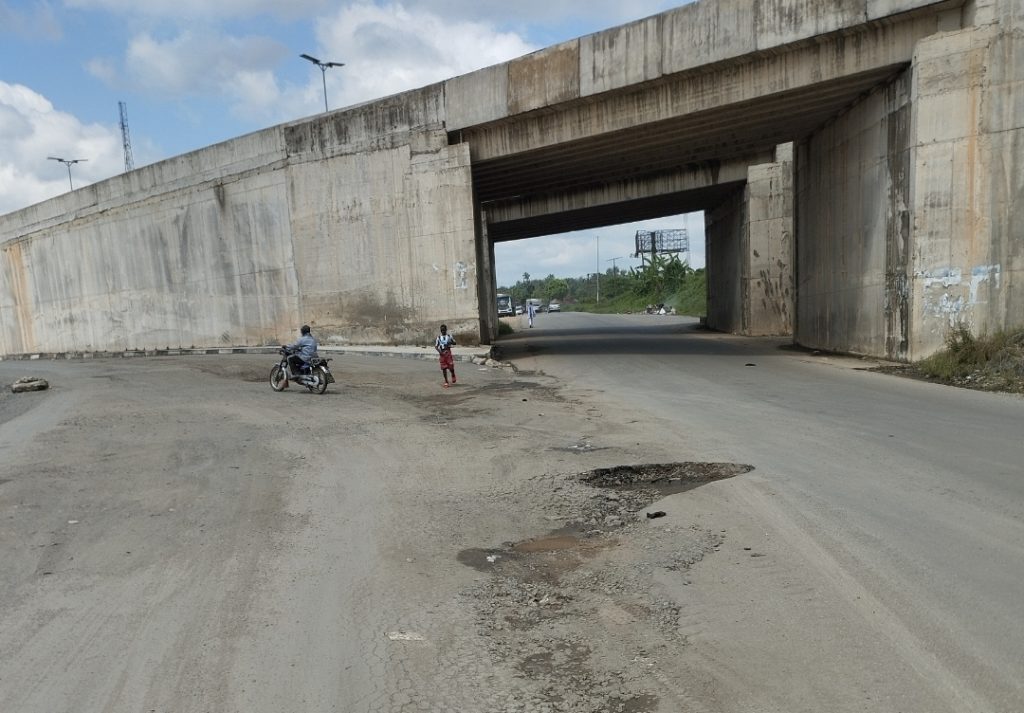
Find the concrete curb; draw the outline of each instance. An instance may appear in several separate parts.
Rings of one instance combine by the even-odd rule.
[[[71,360],[132,358],[174,356],[194,356],[244,354],[277,354],[279,346],[266,346],[262,347],[233,347],[229,348],[126,350],[122,352],[101,351],[79,352],[36,353],[9,355],[0,355],[0,361]],[[345,347],[321,346],[319,352],[326,355],[345,354],[430,360],[438,359],[436,352],[423,347],[363,346]],[[471,362],[475,357],[485,359],[489,357],[489,349],[481,353],[470,347],[456,347],[453,351],[454,361]]]

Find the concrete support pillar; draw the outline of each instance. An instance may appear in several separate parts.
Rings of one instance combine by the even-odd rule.
[[[743,302],[745,313],[743,333],[750,336],[769,335],[791,335],[793,330],[794,282],[793,262],[793,144],[784,144],[777,148],[775,162],[750,167],[748,174],[747,192],[748,214],[747,246],[744,251]]]
[[[488,235],[488,222],[486,210],[476,207],[476,214],[477,288],[479,307],[480,344],[492,344],[498,337],[498,321],[496,309],[496,295],[494,246]]]
[[[928,37],[918,44],[913,63],[914,138],[912,160],[914,221],[910,296],[913,319],[908,356],[915,360],[940,349],[950,328],[962,325],[977,333],[1024,325],[1024,5],[1018,0],[973,0],[964,7],[964,29]]]
[[[873,92],[797,147],[795,212],[797,271],[795,342],[810,348],[906,359],[910,323],[907,292],[910,215],[908,207],[910,185],[909,170],[910,76],[906,72],[889,84]]]
[[[707,294],[707,321],[710,328],[723,332],[738,333],[743,330],[743,298],[742,294],[744,253],[749,225],[746,187],[734,191],[728,199],[716,207],[705,212]]]
[[[713,329],[747,335],[788,335],[792,333],[793,299],[793,154],[792,143],[777,147],[775,162],[748,167],[746,185],[706,215],[708,294],[708,323]]]

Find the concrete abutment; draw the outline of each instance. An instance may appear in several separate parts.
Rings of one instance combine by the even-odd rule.
[[[496,337],[493,242],[706,208],[711,326],[744,334],[790,334],[803,346],[902,359],[920,359],[940,347],[949,328],[963,324],[978,332],[1024,323],[1024,6],[1017,0],[855,0],[835,5],[794,0],[702,1],[431,86],[250,134],[83,188],[0,218],[0,354],[260,345],[293,338],[297,326],[307,321],[328,344],[429,343],[442,320],[464,344]]]

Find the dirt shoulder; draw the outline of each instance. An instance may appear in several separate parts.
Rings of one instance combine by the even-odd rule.
[[[50,394],[0,398],[5,459],[0,480],[1,551],[6,569],[0,603],[0,709],[30,713],[55,710],[394,711],[400,710],[646,712],[679,710],[672,681],[685,673],[676,662],[684,642],[670,588],[685,585],[689,568],[723,545],[722,529],[647,515],[656,499],[746,473],[743,465],[675,463],[668,448],[645,441],[639,429],[543,375],[459,364],[459,385],[445,391],[434,364],[414,360],[340,356],[333,364],[338,382],[322,397],[294,388],[275,395],[264,382],[273,360],[249,354],[32,364],[54,386]],[[25,365],[0,363],[0,380],[14,381]],[[614,465],[648,462],[667,466],[615,472]]]

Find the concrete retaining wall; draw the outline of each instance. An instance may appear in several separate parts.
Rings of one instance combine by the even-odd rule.
[[[472,191],[467,148],[446,145],[439,85],[371,105],[274,128],[135,171],[0,218],[0,354],[258,345],[293,339],[299,325],[308,321],[321,341],[329,343],[411,343],[431,341],[439,323],[445,320],[462,343],[476,343],[480,332],[477,306]]]
[[[231,158],[224,157],[222,170],[204,171],[201,163],[219,164],[217,157],[182,157],[142,171],[136,182],[166,180],[164,191],[142,189],[128,201],[102,182],[27,210],[38,222],[21,226],[19,212],[0,218],[0,265],[0,353],[81,351],[262,344],[280,334],[290,334],[299,316],[284,174],[274,170],[281,155],[273,146],[280,133],[270,130],[257,141],[243,141],[249,149],[271,148],[268,152],[253,154],[237,174],[227,173]],[[223,147],[212,147],[205,152],[217,154]],[[189,181],[188,168],[198,169]]]

